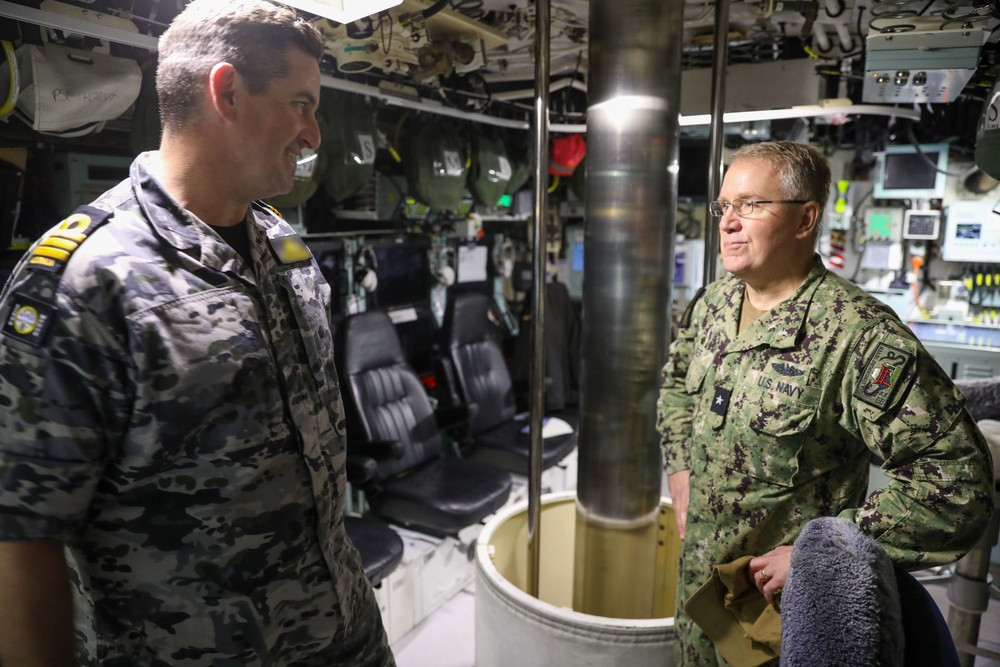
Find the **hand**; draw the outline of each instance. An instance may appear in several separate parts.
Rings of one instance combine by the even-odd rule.
[[[689,499],[689,485],[690,469],[685,469],[669,475],[667,480],[669,492],[679,533],[681,539],[685,538],[686,516]]]
[[[764,596],[768,603],[774,605],[775,596],[780,594],[785,585],[790,567],[790,562],[793,546],[780,546],[775,549],[760,556],[752,558],[748,565],[749,573],[755,584]]]

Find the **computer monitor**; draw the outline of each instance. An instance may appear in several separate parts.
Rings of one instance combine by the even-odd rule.
[[[710,140],[694,138],[681,138],[679,142],[678,173],[678,200],[682,202],[703,202],[708,200],[708,174],[710,163]]]
[[[875,153],[876,165],[873,193],[874,199],[902,199],[915,200],[942,199],[945,193],[948,158],[948,146],[944,144],[929,144],[918,147],[911,145],[887,146],[884,152]]]
[[[422,237],[406,237],[408,238],[384,239],[371,243],[377,262],[378,285],[375,293],[378,307],[385,309],[416,305],[426,305],[430,299],[430,291],[434,280],[431,273],[429,256],[430,240]]]

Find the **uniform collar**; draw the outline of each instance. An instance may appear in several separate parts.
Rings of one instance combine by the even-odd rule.
[[[133,162],[130,172],[132,189],[143,213],[159,236],[176,249],[196,257],[205,264],[238,273],[233,263],[237,254],[212,228],[178,203],[166,190],[156,175],[160,151],[151,151],[142,154]],[[294,230],[280,219],[274,209],[260,202],[254,202],[247,210],[245,222],[249,228],[251,244],[256,246],[256,253],[266,264],[270,262],[270,248],[264,239],[294,234]]]
[[[757,321],[752,324],[727,347],[728,351],[742,351],[762,346],[778,349],[792,349],[799,343],[814,293],[828,273],[819,255],[814,255],[812,268],[804,281],[790,297],[762,315]],[[740,308],[745,292],[745,283],[737,280],[736,287],[729,294],[730,307],[727,311],[734,321],[732,331],[735,332],[738,325]]]
[[[200,247],[202,235],[197,228],[199,221],[170,196],[153,173],[160,156],[159,151],[150,151],[141,154],[133,161],[130,171],[130,180],[139,205],[145,216],[163,239],[179,250],[189,250]]]

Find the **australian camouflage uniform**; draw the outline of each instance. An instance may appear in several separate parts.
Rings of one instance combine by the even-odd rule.
[[[680,665],[716,665],[712,644],[684,613],[682,604],[710,577],[713,566],[789,544],[812,517],[835,516],[852,520],[881,546],[899,569],[924,568],[954,561],[970,549],[982,535],[994,505],[991,455],[953,383],[890,309],[855,286],[826,270],[817,256],[811,272],[795,294],[737,334],[745,283],[731,276],[711,284],[670,349],[658,405],[658,423],[668,473],[690,469],[690,493],[676,623]],[[888,486],[866,498],[871,454],[883,459]]]
[[[52,538],[66,542],[77,594],[77,631],[81,663],[92,665],[393,665],[377,605],[344,529],[345,431],[330,328],[330,290],[300,237],[267,207],[254,205],[247,217],[253,265],[249,266],[208,227],[173,202],[149,171],[154,154],[144,154],[134,162],[128,179],[43,237],[26,255],[0,300],[0,540]]]

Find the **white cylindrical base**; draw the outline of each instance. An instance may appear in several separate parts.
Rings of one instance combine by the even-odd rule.
[[[617,665],[660,667],[673,665],[674,617],[645,619],[619,619],[580,613],[571,610],[572,598],[576,497],[574,491],[543,496],[541,504],[539,599],[522,591],[526,562],[525,544],[527,502],[518,503],[497,514],[484,528],[478,539],[476,549],[476,667],[544,667],[563,664],[578,667]],[[622,581],[623,590],[630,582]]]

